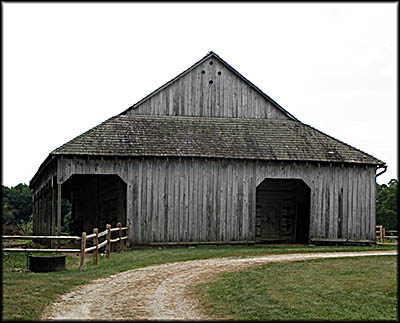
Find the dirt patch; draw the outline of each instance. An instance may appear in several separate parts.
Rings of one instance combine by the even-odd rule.
[[[248,258],[218,258],[165,264],[140,268],[117,274],[104,279],[98,279],[89,284],[78,288],[60,297],[58,301],[47,308],[41,318],[47,320],[167,320],[214,320],[223,318],[211,317],[204,313],[197,298],[192,292],[192,287],[221,273],[243,269],[252,266],[273,262],[282,262],[312,259],[382,255],[396,255],[397,251],[346,252],[274,255]]]

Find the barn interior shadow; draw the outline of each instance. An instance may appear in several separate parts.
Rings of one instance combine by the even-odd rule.
[[[89,234],[92,233],[93,229],[97,228],[101,231],[106,228],[106,224],[110,224],[114,227],[116,227],[117,222],[121,222],[122,226],[126,226],[126,184],[118,175],[72,175],[62,186],[62,197],[68,200],[72,205],[71,220],[69,224],[69,228],[72,234],[80,235],[84,231]]]
[[[290,243],[309,244],[310,211],[310,188],[301,179],[266,179],[257,186],[256,199],[256,243]]]

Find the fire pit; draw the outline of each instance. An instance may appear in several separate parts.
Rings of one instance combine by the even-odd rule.
[[[49,256],[36,256],[30,255],[28,256],[29,262],[29,269],[33,272],[48,272],[64,270],[66,269],[66,257],[65,255]]]

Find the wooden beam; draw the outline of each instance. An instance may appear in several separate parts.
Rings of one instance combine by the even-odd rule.
[[[57,184],[57,190],[58,188],[57,197],[57,235],[61,235],[61,199],[61,195],[62,191],[61,190],[61,185],[63,184]],[[60,247],[60,239],[58,242],[58,247]]]

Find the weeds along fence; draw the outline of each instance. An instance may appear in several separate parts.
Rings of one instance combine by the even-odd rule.
[[[388,240],[399,240],[399,235],[397,230],[386,230],[383,225],[377,225],[376,228],[376,241],[379,242],[385,243]]]
[[[119,222],[116,227],[112,228],[110,224],[106,224],[106,230],[98,233],[98,228],[94,228],[92,234],[88,235],[83,231],[81,236],[30,236],[8,235],[2,236],[2,240],[14,239],[23,240],[48,239],[62,241],[60,240],[80,241],[80,249],[62,248],[50,248],[46,249],[36,248],[3,248],[2,252],[39,252],[80,253],[80,270],[86,269],[85,260],[86,254],[93,251],[93,265],[97,265],[99,252],[103,248],[105,248],[105,258],[110,258],[111,248],[112,243],[116,243],[116,251],[119,252],[125,249],[125,250],[129,248],[129,225],[123,228]],[[92,246],[87,247],[87,242],[92,240]],[[116,238],[112,238],[113,233],[118,236]]]

